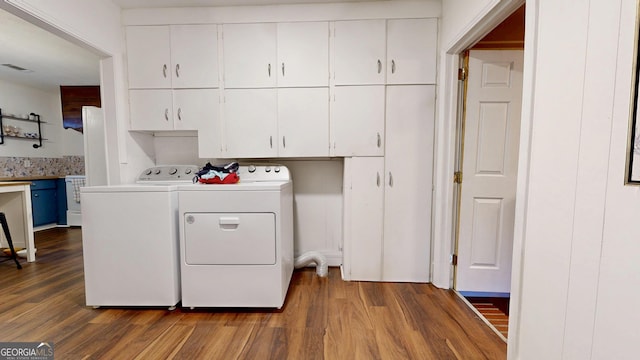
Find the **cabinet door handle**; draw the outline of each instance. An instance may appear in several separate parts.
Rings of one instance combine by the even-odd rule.
[[[377,61],[378,71],[377,70],[378,74],[380,74],[382,69],[382,65],[381,60],[378,59]]]
[[[377,133],[377,147],[380,148],[381,146],[381,137],[380,133]]]
[[[181,108],[179,108],[178,107],[177,116],[180,121],[182,120],[181,115]]]
[[[271,65],[269,62],[268,67],[268,75],[270,78],[271,74]]]
[[[286,148],[285,136],[284,135],[282,139],[283,147],[284,148]]]
[[[163,75],[165,79],[167,76],[167,66],[165,63],[163,66]]]
[[[36,193],[32,195],[35,197],[39,197],[39,194]]]
[[[380,187],[380,174],[381,173],[377,172],[377,177],[376,181],[377,187]]]
[[[273,148],[273,138],[274,137],[270,136],[270,148]]]
[[[395,62],[393,59],[391,63],[391,68],[392,74],[395,73],[395,67],[396,69]]]
[[[285,75],[285,64],[283,61],[282,66],[282,74],[284,78]]]
[[[164,115],[166,121],[170,120],[169,119],[168,107],[167,109],[166,107]]]
[[[176,77],[177,77],[181,76],[179,75],[180,65],[178,64],[177,63],[175,69]]]
[[[392,174],[393,173],[389,172],[389,186],[392,187],[393,187],[393,179]]]

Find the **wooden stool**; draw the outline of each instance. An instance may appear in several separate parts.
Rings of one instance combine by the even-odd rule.
[[[15,262],[17,266],[18,269],[22,269],[21,265],[18,261],[16,253],[13,244],[8,225],[5,214],[2,212],[0,212],[0,221],[11,252],[11,257]]]

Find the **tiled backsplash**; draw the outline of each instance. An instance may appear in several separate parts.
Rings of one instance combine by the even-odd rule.
[[[23,157],[0,157],[0,168],[3,169],[0,177],[18,177],[41,176],[53,176],[80,175],[84,174],[84,156],[64,156],[61,158],[45,158]]]

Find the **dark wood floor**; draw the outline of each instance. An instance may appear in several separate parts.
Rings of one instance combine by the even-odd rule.
[[[36,233],[37,263],[25,264],[23,270],[17,270],[11,262],[0,262],[0,341],[48,341],[54,343],[56,359],[376,359],[506,359],[506,344],[481,321],[453,292],[439,289],[427,284],[342,282],[338,268],[331,268],[329,278],[317,278],[312,268],[294,272],[285,307],[281,310],[243,309],[168,310],[164,309],[95,309],[85,306],[81,241],[81,232],[78,228],[46,230]]]

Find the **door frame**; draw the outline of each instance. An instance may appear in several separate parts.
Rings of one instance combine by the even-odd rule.
[[[453,174],[455,170],[456,154],[456,120],[458,109],[458,69],[460,65],[460,55],[504,20],[519,7],[524,4],[526,0],[492,0],[449,44],[441,44],[439,82],[441,89],[437,103],[438,113],[436,124],[436,159],[434,175],[435,194],[434,192],[432,283],[440,288],[452,288],[453,275],[452,256],[455,242],[454,229],[455,211]],[[526,14],[521,126],[515,213],[510,312],[509,323],[508,358],[515,358],[518,353],[519,333],[519,313],[521,300],[521,281],[523,261],[524,235],[526,225],[531,147],[532,106],[535,84],[535,68],[538,0],[528,0]]]

